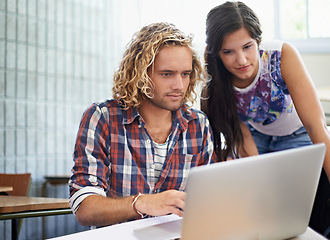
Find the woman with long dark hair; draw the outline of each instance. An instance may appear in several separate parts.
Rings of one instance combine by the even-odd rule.
[[[329,182],[326,176],[330,177],[330,135],[324,114],[314,86],[297,50],[287,42],[279,41],[273,41],[261,42],[262,33],[259,20],[255,12],[242,2],[227,2],[212,9],[207,16],[206,27],[206,38],[205,62],[210,79],[207,85],[203,90],[201,105],[202,109],[208,116],[214,133],[214,146],[219,161],[276,151],[322,142],[327,145],[327,149],[321,181],[324,186],[325,199],[329,198]],[[316,230],[322,231],[327,226],[323,226]],[[321,205],[326,207],[326,200]],[[318,207],[314,204],[314,210]]]

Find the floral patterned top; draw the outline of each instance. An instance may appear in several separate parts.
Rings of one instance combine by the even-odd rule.
[[[234,86],[234,92],[237,102],[237,107],[240,120],[246,123],[251,122],[267,125],[272,123],[278,119],[283,112],[291,113],[293,109],[293,103],[285,82],[284,81],[281,74],[281,51],[283,42],[277,41],[271,43],[272,49],[264,49],[262,43],[259,47],[260,58],[259,59],[259,70],[255,79],[251,85],[246,88],[240,89]]]

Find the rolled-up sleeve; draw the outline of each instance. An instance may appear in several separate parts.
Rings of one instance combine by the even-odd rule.
[[[73,156],[74,164],[72,171],[72,175],[69,181],[70,193],[70,206],[73,212],[75,213],[79,207],[80,203],[87,197],[93,194],[96,194],[106,196],[106,192],[108,188],[108,181],[110,173],[110,144],[109,124],[100,107],[94,104],[85,111],[82,118],[77,135]]]

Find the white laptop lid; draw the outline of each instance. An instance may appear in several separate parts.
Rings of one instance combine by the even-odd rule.
[[[310,216],[325,155],[325,144],[319,144],[282,151],[226,162],[196,168],[191,171],[188,182],[186,202],[182,232],[182,239],[186,240],[201,239],[278,239],[284,239],[296,236],[306,231]]]
[[[140,239],[172,239],[181,235],[183,240],[198,240],[203,239],[208,240],[219,239],[234,240],[257,239],[261,240],[284,239],[296,236],[306,231],[308,224],[325,155],[325,144],[320,144],[308,146],[224,162],[193,168],[190,172],[186,191],[187,193],[183,221],[160,224],[135,231],[136,236]],[[163,226],[168,224],[172,226]]]

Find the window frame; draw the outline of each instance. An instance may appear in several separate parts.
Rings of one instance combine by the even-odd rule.
[[[308,37],[307,39],[295,40],[285,39],[281,34],[281,19],[280,2],[284,0],[273,0],[274,6],[274,38],[279,39],[290,42],[292,44],[302,53],[318,53],[329,54],[330,52],[330,38],[313,38],[309,37],[309,35],[307,32]],[[308,1],[310,0],[305,0],[306,7],[307,11],[306,14],[308,19],[309,14],[308,7]],[[307,26],[307,30],[308,32],[308,28]]]

